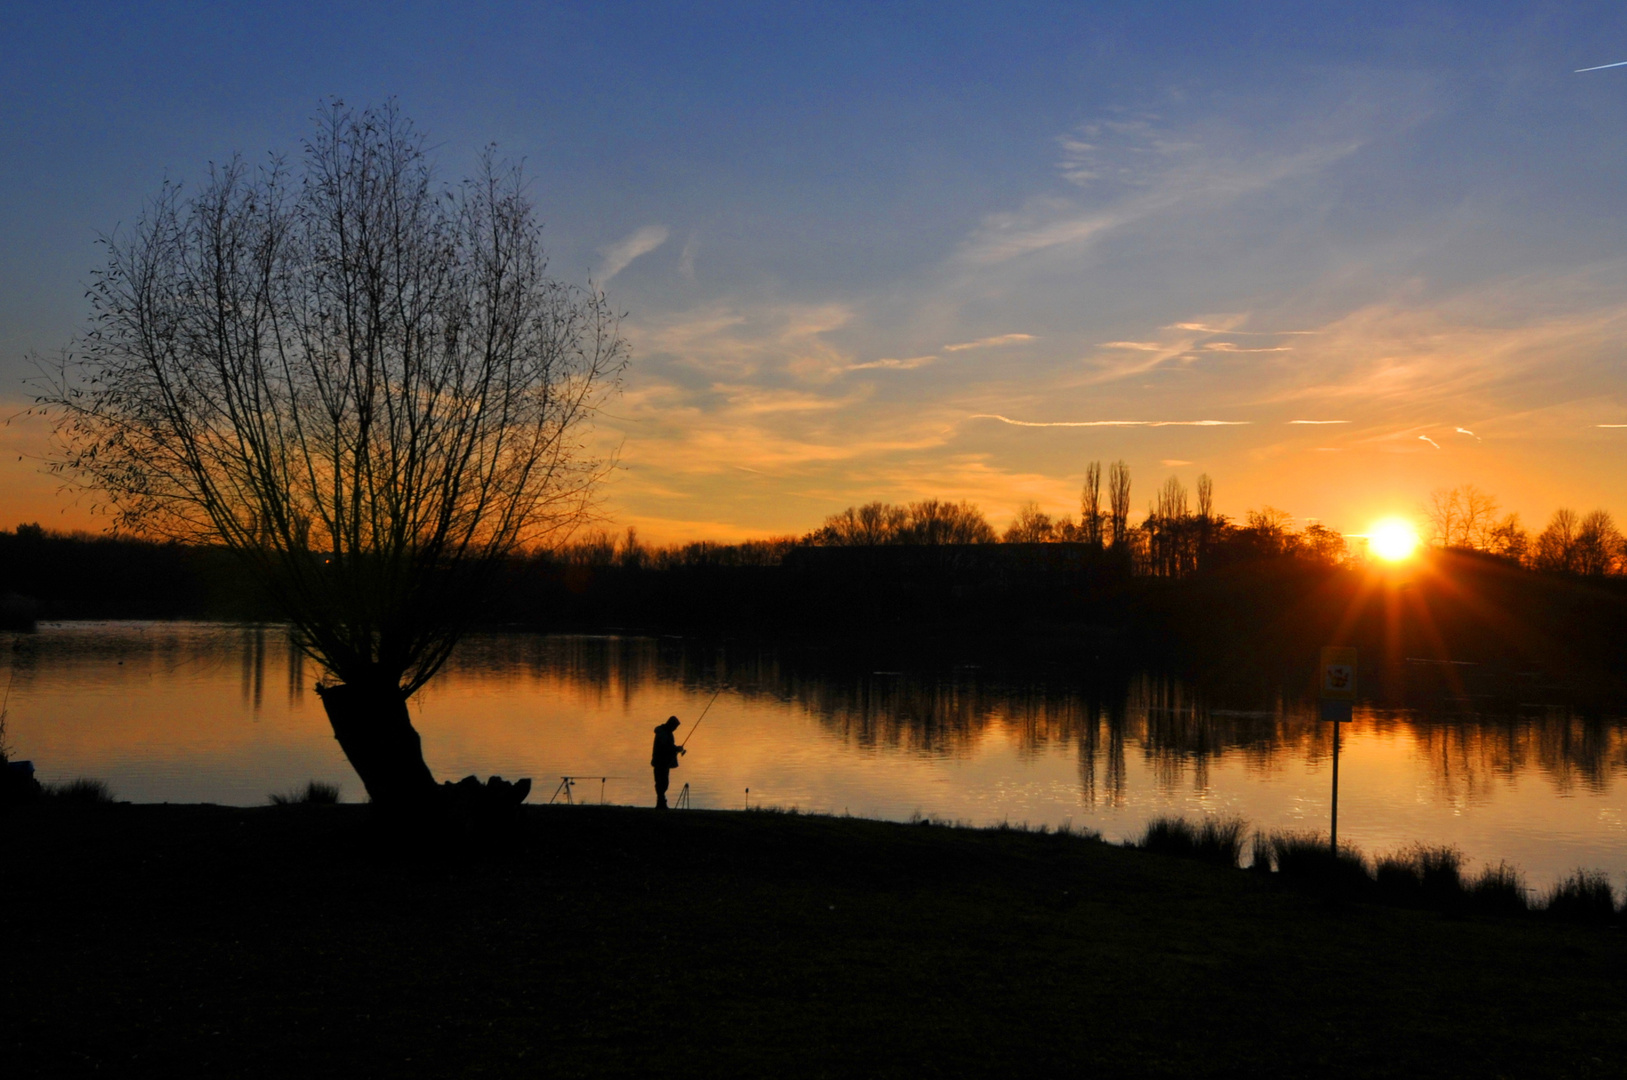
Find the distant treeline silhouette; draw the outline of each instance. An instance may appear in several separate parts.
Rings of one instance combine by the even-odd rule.
[[[270,619],[271,610],[232,554],[222,549],[118,536],[48,531],[38,524],[21,524],[11,533],[0,529],[0,628],[27,626],[37,619],[164,619],[187,618]]]
[[[1239,523],[1213,510],[1212,482],[1206,474],[1198,479],[1196,507],[1190,507],[1188,491],[1175,476],[1167,479],[1139,525],[1129,522],[1130,473],[1122,460],[1111,465],[1104,494],[1099,462],[1089,466],[1078,522],[1068,515],[1056,520],[1031,501],[1022,505],[1004,535],[998,532],[974,503],[931,499],[896,505],[878,501],[847,508],[807,534],[733,544],[695,542],[665,547],[644,546],[631,527],[623,539],[601,529],[536,558],[573,566],[671,569],[702,566],[774,566],[806,548],[872,548],[1063,544],[1076,546],[1073,559],[1093,561],[1132,576],[1185,577],[1206,565],[1287,557],[1333,566],[1352,556],[1343,535],[1315,522],[1296,531],[1292,515],[1269,506],[1249,511]],[[990,567],[1014,562],[991,554],[975,561]],[[1026,556],[1054,566],[1058,559],[1029,552]]]
[[[1545,528],[1532,537],[1522,525],[1517,512],[1498,517],[1500,507],[1496,498],[1472,484],[1434,490],[1420,512],[1429,525],[1429,542],[1438,547],[1483,552],[1545,572],[1597,577],[1627,572],[1627,539],[1616,526],[1610,513],[1600,508],[1583,515],[1570,508],[1556,509]]]
[[[515,555],[502,565],[500,586],[477,614],[480,624],[554,630],[673,633],[794,639],[829,648],[909,652],[1015,653],[1071,664],[1083,653],[1103,661],[1172,663],[1186,674],[1261,685],[1298,677],[1320,644],[1351,644],[1363,651],[1363,691],[1411,701],[1607,702],[1627,692],[1617,644],[1627,638],[1627,590],[1620,539],[1607,514],[1559,512],[1546,530],[1518,546],[1504,541],[1524,535],[1506,517],[1487,527],[1489,496],[1460,488],[1431,502],[1453,512],[1430,525],[1435,546],[1405,575],[1369,574],[1362,546],[1314,523],[1299,529],[1285,512],[1261,507],[1237,522],[1215,512],[1209,478],[1200,478],[1194,506],[1177,480],[1165,481],[1139,524],[1129,521],[1129,469],[1115,462],[1102,485],[1086,484],[1080,520],[1052,520],[1032,505],[1020,512],[1001,539],[978,508],[965,502],[869,503],[832,516],[805,536],[737,543],[644,544],[635,530],[593,532],[552,548]],[[147,617],[275,618],[222,551],[21,528],[0,535],[0,593],[34,597],[40,618]]]
[[[1088,466],[1078,521],[1068,514],[1055,519],[1032,500],[1021,505],[1003,534],[997,531],[980,508],[970,502],[929,499],[899,505],[876,501],[846,508],[809,533],[738,542],[696,541],[666,545],[647,545],[632,526],[622,533],[593,529],[557,546],[515,557],[516,569],[553,573],[614,568],[657,571],[780,566],[805,548],[934,547],[978,545],[1075,545],[1074,560],[1096,560],[1129,576],[1185,578],[1207,567],[1288,558],[1328,567],[1366,559],[1365,537],[1348,537],[1315,521],[1296,529],[1293,515],[1268,505],[1248,510],[1240,521],[1214,511],[1211,477],[1198,477],[1194,501],[1177,477],[1166,478],[1139,524],[1130,522],[1130,472],[1123,461],[1110,465],[1104,490],[1100,463]],[[0,529],[0,591],[47,598],[54,617],[214,615],[250,618],[259,606],[255,592],[234,581],[233,563],[220,551],[126,537],[52,532],[37,524],[22,524],[12,534]],[[1498,501],[1472,484],[1434,491],[1418,511],[1426,542],[1437,548],[1479,553],[1542,572],[1591,577],[1627,574],[1627,541],[1607,510],[1556,509],[1545,528],[1532,536],[1515,513],[1497,517]],[[1029,552],[1023,557],[1050,565],[1059,560]],[[992,555],[979,561],[991,566],[1003,561]]]
[[[1249,510],[1239,522],[1213,510],[1213,483],[1207,474],[1198,477],[1195,506],[1178,477],[1167,477],[1139,524],[1129,524],[1130,473],[1122,460],[1110,466],[1104,503],[1099,462],[1088,466],[1078,517],[1053,518],[1032,501],[1022,504],[1002,538],[975,505],[932,500],[900,506],[877,502],[844,510],[801,539],[802,546],[849,546],[969,543],[1077,543],[1096,550],[1115,551],[1134,575],[1184,578],[1215,561],[1232,562],[1288,556],[1328,565],[1366,557],[1364,536],[1353,543],[1342,534],[1315,521],[1295,530],[1293,515],[1270,506]],[[1596,509],[1585,515],[1564,507],[1555,511],[1545,528],[1533,536],[1523,527],[1517,512],[1498,517],[1499,501],[1473,484],[1433,491],[1418,513],[1427,526],[1425,539],[1434,547],[1484,553],[1539,571],[1597,577],[1627,572],[1627,541],[1607,510]]]
[[[1077,521],[1069,514],[1055,519],[1032,500],[1022,505],[1002,535],[975,504],[932,499],[903,504],[876,501],[844,509],[807,534],[734,544],[695,542],[659,548],[641,544],[632,528],[621,538],[602,529],[538,557],[574,566],[613,567],[775,566],[803,548],[1040,544],[1080,545],[1090,558],[1097,553],[1132,576],[1187,577],[1206,567],[1285,557],[1328,566],[1367,559],[1366,537],[1349,537],[1314,520],[1297,529],[1293,515],[1268,505],[1248,510],[1239,521],[1214,510],[1212,481],[1207,474],[1198,477],[1194,499],[1177,477],[1167,477],[1139,523],[1130,522],[1131,472],[1122,460],[1109,466],[1104,489],[1100,462],[1088,467]],[[1567,507],[1555,511],[1544,530],[1529,535],[1516,513],[1497,517],[1498,500],[1472,484],[1434,491],[1418,511],[1426,542],[1437,548],[1480,553],[1542,572],[1597,577],[1627,573],[1627,541],[1605,509],[1583,515]]]

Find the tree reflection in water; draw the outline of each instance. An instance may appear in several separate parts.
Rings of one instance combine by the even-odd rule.
[[[1293,759],[1320,763],[1332,753],[1332,727],[1317,720],[1314,700],[1281,690],[1240,703],[1166,674],[1078,664],[959,666],[923,664],[903,670],[880,670],[834,650],[776,648],[747,642],[705,643],[673,638],[495,634],[470,637],[448,665],[467,676],[567,679],[593,701],[629,703],[639,692],[668,687],[701,694],[724,684],[744,701],[789,703],[817,718],[822,728],[860,752],[944,758],[969,758],[988,734],[997,729],[1030,756],[1057,746],[1074,747],[1085,805],[1121,806],[1126,795],[1126,754],[1137,752],[1162,789],[1207,788],[1209,767],[1224,759],[1266,776]],[[1357,727],[1381,738],[1409,735],[1428,759],[1438,798],[1454,803],[1473,802],[1535,768],[1562,794],[1578,789],[1601,793],[1627,766],[1627,742],[1620,717],[1581,714],[1559,707],[1485,701],[1478,710],[1365,707],[1357,710]]]

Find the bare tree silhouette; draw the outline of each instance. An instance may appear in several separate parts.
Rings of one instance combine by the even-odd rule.
[[[1487,535],[1486,550],[1494,554],[1523,563],[1528,557],[1529,537],[1522,525],[1518,513],[1511,513],[1500,520],[1489,529]]]
[[[1567,508],[1561,508],[1554,513],[1545,529],[1537,536],[1533,545],[1532,558],[1536,568],[1552,572],[1573,573],[1579,571],[1578,536],[1580,521],[1576,512]]]
[[[1199,476],[1197,483],[1198,513],[1198,557],[1200,562],[1208,557],[1213,548],[1214,542],[1222,524],[1215,516],[1213,505],[1213,481],[1205,472]]]
[[[1472,483],[1450,488],[1438,488],[1431,492],[1428,500],[1421,509],[1430,529],[1429,542],[1441,547],[1456,547],[1477,550],[1487,550],[1492,546],[1493,534],[1499,524],[1495,516],[1499,506],[1498,500]]]
[[[827,518],[822,526],[808,535],[804,542],[819,546],[863,546],[885,544],[933,545],[992,543],[999,538],[978,507],[965,501],[955,503],[944,500],[928,499],[902,506],[878,502],[850,508]]]
[[[1097,549],[1103,547],[1103,515],[1101,507],[1101,470],[1099,462],[1091,462],[1087,469],[1085,480],[1081,495],[1081,507],[1080,526],[1083,541]]]
[[[1498,500],[1490,494],[1481,490],[1473,484],[1463,484],[1459,490],[1461,499],[1461,521],[1458,546],[1478,550],[1486,550],[1490,543],[1491,535],[1497,524],[1496,513],[1499,508]]]
[[[945,500],[925,500],[909,504],[907,522],[899,534],[900,543],[934,545],[991,543],[999,538],[978,507],[968,502],[951,503]]]
[[[240,555],[285,611],[297,643],[337,681],[319,689],[338,741],[377,804],[424,800],[435,787],[406,708],[406,700],[437,672],[471,619],[496,568],[513,550],[578,522],[605,463],[587,451],[582,436],[599,400],[619,383],[627,351],[603,294],[548,278],[539,229],[520,174],[487,151],[471,180],[449,187],[435,180],[422,137],[393,105],[356,112],[335,101],[320,114],[296,172],[280,159],[255,169],[234,156],[189,197],[168,183],[128,235],[106,238],[107,263],[91,284],[94,330],[45,377],[39,404],[55,423],[58,473],[104,496],[119,528],[225,546]]]
[[[1046,513],[1042,511],[1038,503],[1032,500],[1022,504],[1003,537],[1006,543],[1047,543],[1058,539],[1057,523]]]
[[[1576,547],[1576,571],[1584,575],[1601,576],[1614,572],[1620,564],[1624,539],[1607,510],[1597,509],[1584,517],[1578,527]]]
[[[1129,539],[1129,524],[1130,476],[1127,464],[1121,459],[1111,464],[1108,483],[1109,494],[1111,543],[1116,548],[1122,547]]]
[[[1421,509],[1430,529],[1429,542],[1444,548],[1452,545],[1458,530],[1461,513],[1461,501],[1458,489],[1438,488],[1431,492],[1428,501]]]
[[[908,514],[905,508],[881,502],[872,502],[856,508],[850,507],[838,514],[828,517],[822,527],[812,535],[815,543],[832,546],[866,546],[893,543],[907,522]]]

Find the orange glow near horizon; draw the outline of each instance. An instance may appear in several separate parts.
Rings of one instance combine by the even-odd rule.
[[[1387,518],[1375,524],[1369,531],[1369,548],[1373,554],[1387,562],[1399,562],[1411,557],[1420,545],[1420,540],[1413,526],[1405,520],[1397,518]]]

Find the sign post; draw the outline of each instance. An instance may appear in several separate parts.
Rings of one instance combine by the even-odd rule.
[[[1340,725],[1352,719],[1356,687],[1357,655],[1355,648],[1327,646],[1321,649],[1319,675],[1320,719],[1334,723],[1332,781],[1332,795],[1330,829],[1330,852],[1337,858],[1337,824],[1340,739]]]

